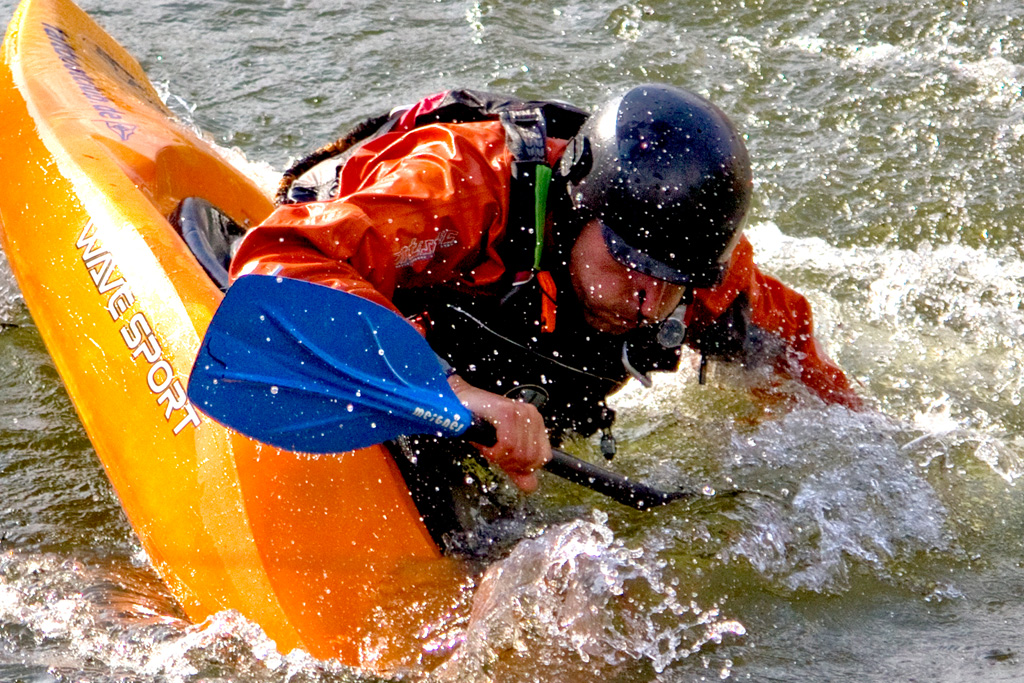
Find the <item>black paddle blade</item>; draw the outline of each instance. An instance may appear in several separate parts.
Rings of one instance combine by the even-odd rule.
[[[460,435],[468,426],[472,417],[453,394],[438,360],[426,342],[408,322],[388,309],[351,294],[308,282],[271,276],[250,275],[240,278],[228,291],[209,326],[192,371],[188,391],[191,400],[214,419],[239,432],[281,448],[311,453],[344,452],[376,444],[407,434]]]

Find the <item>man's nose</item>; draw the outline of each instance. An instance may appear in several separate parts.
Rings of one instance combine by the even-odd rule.
[[[639,312],[641,317],[649,321],[658,321],[668,316],[674,307],[671,300],[676,288],[666,282],[649,277],[646,277],[639,296]]]

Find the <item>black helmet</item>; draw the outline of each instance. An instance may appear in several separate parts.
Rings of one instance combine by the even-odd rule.
[[[602,106],[586,123],[563,157],[563,173],[568,176],[572,201],[576,209],[601,220],[610,253],[622,264],[665,281],[706,288],[717,283],[743,227],[752,192],[752,177],[748,153],[740,135],[724,113],[709,101],[689,91],[665,85],[641,85]]]

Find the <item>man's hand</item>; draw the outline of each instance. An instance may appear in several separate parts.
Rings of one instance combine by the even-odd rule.
[[[448,380],[461,402],[477,416],[493,424],[496,430],[497,442],[494,446],[488,447],[477,444],[486,459],[501,468],[522,491],[529,493],[537,489],[538,481],[535,472],[552,458],[551,449],[543,419],[538,410],[532,405],[512,400],[475,387],[455,375]]]

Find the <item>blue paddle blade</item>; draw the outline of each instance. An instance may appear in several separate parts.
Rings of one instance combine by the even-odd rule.
[[[432,434],[448,438],[464,433],[472,418],[451,390],[436,355],[412,325],[388,309],[357,296],[317,284],[274,276],[248,275],[232,284],[211,322],[194,365],[188,387],[189,398],[208,415],[232,429],[277,447],[311,453],[337,453],[374,445],[406,434]]]

